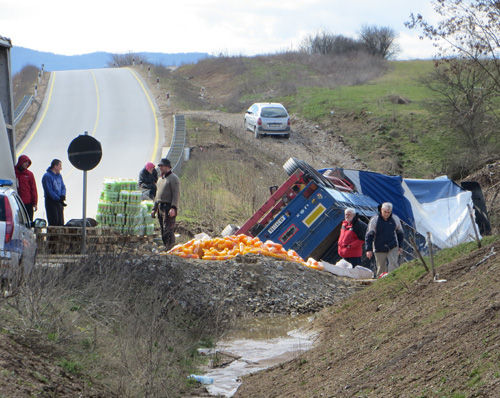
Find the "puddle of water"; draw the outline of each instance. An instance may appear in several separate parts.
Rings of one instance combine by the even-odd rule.
[[[242,322],[223,340],[216,344],[216,351],[230,354],[240,358],[235,360],[225,367],[212,369],[203,375],[214,378],[213,384],[204,386],[211,395],[218,395],[226,397],[233,397],[241,383],[240,377],[248,374],[253,373],[295,358],[303,352],[312,347],[315,333],[311,331],[306,331],[305,327],[310,323],[310,317],[302,317],[278,317],[254,319]],[[291,326],[297,326],[300,328],[289,331]],[[284,330],[288,327],[288,331]]]

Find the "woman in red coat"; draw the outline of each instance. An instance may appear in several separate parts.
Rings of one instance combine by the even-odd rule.
[[[18,182],[18,192],[20,197],[23,202],[31,221],[33,219],[33,215],[37,208],[37,201],[38,199],[36,183],[32,172],[28,170],[29,166],[31,165],[31,161],[28,156],[22,154],[19,158],[15,168],[16,177]]]
[[[365,223],[358,218],[358,216],[353,208],[347,208],[345,211],[345,218],[342,223],[340,235],[338,242],[338,254],[345,260],[351,263],[354,268],[357,265],[361,265],[361,260],[367,227]]]

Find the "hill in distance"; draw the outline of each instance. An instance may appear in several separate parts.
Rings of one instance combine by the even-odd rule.
[[[14,75],[27,65],[33,65],[39,67],[43,64],[46,71],[66,70],[87,69],[102,68],[108,67],[108,63],[112,61],[112,57],[113,53],[105,52],[97,52],[79,55],[70,56],[38,51],[22,47],[13,46],[11,50],[11,58],[12,74]],[[155,65],[160,64],[166,66],[178,66],[184,64],[196,63],[200,59],[208,58],[210,54],[197,52],[183,53],[169,53],[143,52],[136,53],[148,62]]]

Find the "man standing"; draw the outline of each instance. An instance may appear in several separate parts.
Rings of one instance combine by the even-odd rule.
[[[53,159],[50,166],[47,170],[42,179],[42,185],[44,190],[46,214],[49,226],[60,226],[64,225],[64,220],[63,209],[66,205],[65,201],[66,197],[66,188],[61,174],[62,166],[62,162],[57,159]]]
[[[366,237],[366,252],[367,258],[371,259],[374,250],[377,267],[377,276],[392,271],[398,267],[398,257],[402,252],[402,247],[404,236],[400,220],[397,216],[392,214],[393,205],[389,202],[384,202],[380,208],[380,214],[372,217],[369,222]]]
[[[178,205],[180,194],[180,182],[178,177],[172,172],[170,159],[163,158],[158,165],[159,166],[161,175],[157,183],[157,190],[152,215],[153,219],[158,214],[162,237],[163,242],[168,250],[174,246],[175,242],[175,237],[174,233],[175,229],[175,221],[178,209]]]
[[[362,251],[366,233],[367,225],[362,221],[361,221],[353,208],[346,208],[344,212],[346,217],[342,223],[340,234],[338,241],[338,254],[345,260],[352,264],[353,267],[361,264]]]
[[[147,162],[144,168],[139,173],[138,185],[142,192],[142,200],[154,200],[156,195],[157,188],[156,184],[158,179],[158,174],[153,163],[151,162]]]
[[[15,172],[18,183],[18,193],[28,213],[30,219],[32,222],[34,213],[37,209],[37,201],[38,199],[36,183],[32,172],[28,170],[32,162],[27,155],[21,155],[18,159],[15,169]]]

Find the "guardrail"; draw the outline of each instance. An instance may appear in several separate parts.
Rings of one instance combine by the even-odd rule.
[[[174,133],[170,148],[167,154],[167,158],[172,162],[170,163],[174,165],[172,168],[175,174],[179,174],[181,170],[184,156],[184,151],[186,139],[186,134],[185,119],[184,115],[174,115]]]
[[[14,118],[13,125],[15,126],[22,118],[28,109],[31,104],[33,100],[33,95],[24,95],[23,99],[19,105],[16,108],[14,112]]]

